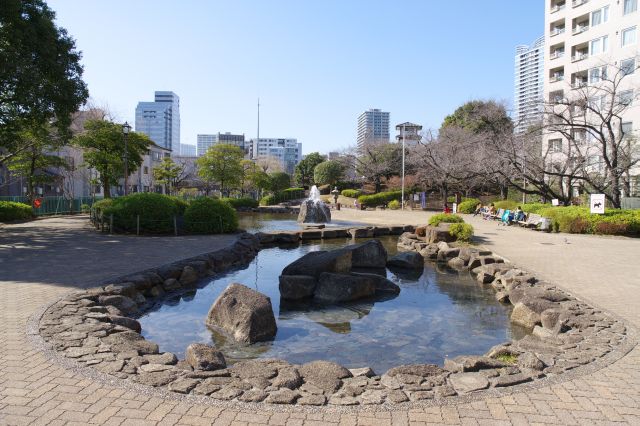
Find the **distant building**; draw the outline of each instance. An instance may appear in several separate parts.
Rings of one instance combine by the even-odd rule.
[[[185,144],[180,144],[179,155],[179,156],[188,157],[195,157],[196,155],[196,147],[195,145]]]
[[[179,97],[174,93],[170,91],[155,91],[155,102],[139,102],[136,108],[135,131],[146,134],[156,145],[169,150],[179,150],[180,142],[180,124]]]
[[[421,136],[420,131],[422,130],[422,126],[414,123],[408,122],[399,124],[394,127],[399,132],[396,136],[396,140],[398,143],[402,143],[404,138],[405,146],[416,146],[421,140]]]
[[[272,158],[277,160],[280,164],[283,171],[289,174],[293,174],[295,167],[302,159],[302,144],[297,142],[296,138],[261,138],[251,140],[252,148],[252,159],[256,160]]]
[[[238,146],[247,154],[247,151],[245,143],[245,134],[233,134],[229,132],[223,133],[219,132],[215,134],[201,134],[197,135],[197,156],[201,156],[212,146],[218,144],[228,144]]]
[[[357,140],[358,149],[362,149],[366,144],[377,144],[388,143],[390,139],[389,121],[390,113],[381,111],[380,109],[371,109],[364,112],[358,117]]]
[[[545,37],[541,35],[531,46],[525,45],[516,46],[515,65],[514,114],[515,126],[515,133],[521,133],[526,131],[528,127],[535,123],[539,123],[542,118],[542,104],[544,93],[544,45]]]

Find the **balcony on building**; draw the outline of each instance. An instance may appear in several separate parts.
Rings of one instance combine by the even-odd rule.
[[[589,20],[589,13],[580,16],[572,20],[572,34],[577,35],[587,31],[590,25]]]
[[[575,8],[576,8],[583,5],[589,1],[590,0],[572,0],[572,7]]]
[[[572,74],[571,79],[571,84],[572,88],[577,89],[584,87],[588,85],[588,74],[586,70],[582,71],[580,71]]]
[[[562,66],[560,67],[553,68],[550,70],[549,77],[549,82],[552,83],[559,82],[564,80],[564,67]]]
[[[588,42],[584,42],[579,44],[572,47],[572,59],[571,57],[572,62],[576,62],[584,60],[588,58],[589,54],[588,55],[589,49]]]
[[[571,135],[574,142],[578,144],[585,144],[587,140],[587,133],[585,129],[574,129],[572,130],[571,131]]]
[[[560,11],[561,10],[565,9],[566,5],[566,1],[564,0],[550,0],[550,13],[555,13]]]
[[[565,48],[564,43],[559,43],[551,46],[550,51],[550,58],[551,60],[563,57],[565,52]]]
[[[555,21],[550,24],[550,35],[551,37],[556,36],[565,32],[565,22],[564,18],[559,20]]]

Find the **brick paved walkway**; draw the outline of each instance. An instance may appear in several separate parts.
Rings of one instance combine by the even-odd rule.
[[[26,332],[28,318],[42,306],[75,287],[89,286],[114,276],[214,249],[228,244],[234,237],[170,237],[144,238],[100,236],[90,231],[81,217],[48,219],[0,228],[0,425],[27,424],[59,425],[68,424],[160,425],[187,424],[273,424],[277,425],[350,424],[376,425],[395,424],[640,424],[640,349],[635,349],[615,363],[594,373],[561,383],[497,398],[485,398],[471,403],[392,411],[357,411],[343,415],[337,409],[326,408],[318,412],[264,410],[223,409],[215,406],[146,395],[93,380],[55,364],[31,345]],[[561,283],[575,294],[584,296],[636,325],[640,324],[639,240],[569,236],[569,245],[564,242],[564,236],[541,234],[513,229],[498,230],[491,224],[479,222],[476,226],[484,243],[495,251],[543,276],[564,279]],[[385,214],[343,218],[374,222],[424,222],[424,214],[398,216]],[[607,262],[617,269],[609,274],[606,270]]]

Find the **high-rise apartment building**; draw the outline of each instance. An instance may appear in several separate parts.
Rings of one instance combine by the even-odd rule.
[[[545,0],[545,31],[544,98],[547,108],[568,109],[564,116],[572,120],[585,120],[598,121],[594,111],[606,111],[610,105],[618,105],[619,116],[614,119],[614,133],[619,137],[628,137],[631,145],[637,142],[640,125],[640,71],[639,67],[640,35],[640,13],[637,0]],[[570,166],[577,152],[588,160],[590,173],[604,172],[602,152],[594,142],[594,134],[575,126],[562,132],[546,132],[543,136],[543,154],[548,153],[555,156],[552,160],[565,158],[564,163]],[[630,192],[623,195],[640,196],[640,169],[636,167],[630,169]],[[544,118],[547,124],[561,127],[563,122],[553,123],[550,118]],[[616,81],[615,98],[611,97],[612,81]]]
[[[358,149],[362,149],[366,144],[375,144],[388,143],[390,139],[389,121],[390,113],[381,111],[380,109],[371,109],[364,112],[358,117],[357,138],[357,143]]]
[[[515,66],[514,118],[515,124],[515,132],[520,133],[526,131],[528,127],[535,123],[539,123],[542,118],[542,106],[544,86],[544,43],[545,37],[541,35],[531,46],[527,45],[516,45]]]
[[[180,140],[180,124],[179,97],[174,93],[170,91],[155,91],[155,102],[139,102],[136,108],[135,131],[144,133],[155,143],[159,146],[169,150],[179,150]]]
[[[297,142],[296,138],[261,138],[251,140],[252,146],[252,159],[256,160],[263,159],[275,159],[280,165],[283,171],[291,175],[294,171],[295,167],[302,159],[302,144]]]
[[[218,132],[217,134],[197,134],[197,156],[202,156],[211,146],[219,144],[228,144],[240,147],[247,154],[247,146],[245,142],[245,134],[233,134],[229,132],[223,133]]]

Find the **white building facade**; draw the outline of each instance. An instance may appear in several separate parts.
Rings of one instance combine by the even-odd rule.
[[[233,134],[229,132],[221,133],[219,132],[215,134],[197,134],[197,143],[196,148],[197,152],[197,156],[202,156],[212,146],[219,144],[228,144],[237,146],[243,150],[247,154],[248,150],[244,134]]]
[[[250,151],[253,160],[268,159],[274,159],[278,161],[283,171],[291,175],[294,173],[295,167],[302,159],[302,144],[297,142],[296,138],[261,138],[251,140],[252,147]]]
[[[357,145],[358,149],[362,149],[366,144],[377,144],[388,143],[390,140],[390,113],[377,109],[371,109],[364,112],[358,117],[357,126]]]
[[[545,37],[543,35],[530,45],[516,45],[515,66],[514,111],[515,132],[520,133],[526,131],[528,127],[536,123],[539,123],[542,118],[542,106],[544,86],[544,45]]]
[[[593,108],[605,111],[612,102],[625,105],[615,122],[615,131],[629,140],[632,148],[637,143],[640,126],[640,72],[638,68],[640,59],[640,13],[637,0],[545,0],[545,50],[544,73],[544,100],[548,109],[559,103],[561,108],[580,98],[588,98],[588,107],[580,111],[575,106],[570,114],[583,114],[587,120]],[[543,153],[571,161],[570,147],[584,142],[585,147],[582,155],[588,156],[591,172],[604,171],[602,152],[592,142],[594,137],[582,129],[571,130],[570,140],[561,133],[546,132],[543,136]],[[628,171],[630,190],[622,193],[623,196],[640,196],[640,169],[637,165]],[[611,93],[612,83],[616,81],[616,100],[605,94]]]

